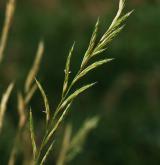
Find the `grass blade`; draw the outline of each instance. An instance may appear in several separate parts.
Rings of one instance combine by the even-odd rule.
[[[89,72],[94,69],[104,64],[113,60],[114,59],[105,59],[103,60],[97,61],[92,64],[85,69],[81,72],[80,73],[77,77],[75,77],[74,81],[73,79],[73,84],[78,81],[78,80],[84,76]]]
[[[66,158],[70,145],[71,136],[72,132],[72,127],[69,123],[66,127],[63,140],[60,153],[57,161],[56,165],[62,165],[66,164],[65,161],[66,163]]]
[[[17,97],[18,101],[18,107],[19,121],[19,129],[23,128],[24,124],[25,125],[27,117],[26,116],[25,109],[26,111],[25,107],[26,109],[25,104],[25,102],[21,93],[19,92]]]
[[[42,86],[39,81],[35,79],[37,85],[41,93],[44,103],[45,107],[46,119],[46,123],[47,125],[50,119],[50,109],[48,100],[44,90]]]
[[[70,143],[69,148],[69,152],[67,157],[67,161],[71,161],[76,155],[80,153],[84,145],[84,143],[86,139],[86,138],[90,131],[96,128],[100,119],[100,118],[96,116],[91,118],[90,118],[84,122],[83,126],[79,129],[79,131],[75,134]]]
[[[8,35],[10,28],[14,13],[15,9],[15,0],[9,0],[7,4],[6,10],[5,17],[4,25],[2,31],[2,35],[0,41],[0,64],[4,56],[4,52],[6,45],[8,37]]]
[[[52,150],[53,148],[53,144],[54,146],[55,141],[53,141],[48,148],[47,151],[42,159],[42,162],[41,160],[40,165],[43,165],[45,162],[48,156]]]
[[[116,24],[119,17],[120,17],[125,6],[125,0],[120,0],[119,3],[119,8],[117,13],[110,26],[108,30],[112,29],[115,24]]]
[[[65,109],[58,120],[53,128],[48,135],[46,139],[45,144],[47,143],[52,136],[56,131],[57,129],[64,119],[64,118],[66,115],[72,103],[71,101],[66,107]]]
[[[78,89],[74,92],[65,100],[61,106],[61,110],[62,109],[70,102],[73,101],[74,97],[75,98],[80,94],[86,90],[90,88],[97,83],[92,83],[87,85],[86,85]]]
[[[30,122],[30,131],[32,146],[33,152],[33,156],[34,160],[35,160],[37,152],[37,148],[35,140],[35,135],[34,130],[33,121],[32,112],[30,108],[30,119],[29,117],[30,121],[29,124]]]
[[[37,53],[32,67],[31,68],[26,80],[25,85],[25,92],[27,93],[31,87],[32,83],[33,83],[34,79],[36,76],[38,72],[39,68],[43,53],[44,53],[44,42],[42,41],[40,41],[38,47]]]
[[[3,125],[4,115],[6,111],[8,101],[11,93],[14,86],[14,85],[12,82],[8,87],[4,94],[3,94],[0,104],[0,132],[1,130]]]
[[[65,69],[64,72],[65,70],[65,75],[63,87],[62,98],[65,93],[67,89],[68,85],[69,76],[70,72],[70,63],[73,52],[75,46],[75,42],[70,50],[69,54],[67,58]]]
[[[37,84],[33,84],[29,91],[26,93],[24,100],[25,100],[25,104],[28,104],[32,98],[37,89]]]
[[[84,56],[82,61],[81,68],[83,68],[86,64],[92,54],[92,52],[94,48],[96,42],[97,36],[99,25],[99,17],[98,19],[95,26],[92,36],[90,41],[89,46]]]

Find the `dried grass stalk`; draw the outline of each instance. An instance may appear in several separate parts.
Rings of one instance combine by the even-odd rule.
[[[43,53],[44,53],[44,42],[42,41],[41,40],[38,46],[36,57],[33,64],[32,68],[31,68],[26,80],[25,85],[25,92],[27,93],[29,91],[34,80],[36,75],[37,75],[39,68]]]
[[[6,45],[8,37],[9,29],[10,31],[11,24],[13,17],[15,9],[15,0],[9,0],[6,8],[5,18],[4,25],[2,31],[2,35],[0,41],[0,64],[2,60],[4,55],[4,52]]]
[[[7,104],[12,90],[14,85],[12,82],[8,87],[4,94],[3,94],[0,104],[0,132],[1,130],[3,125],[4,115],[6,111],[7,107]]]

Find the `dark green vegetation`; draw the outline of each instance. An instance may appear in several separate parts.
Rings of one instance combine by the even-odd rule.
[[[75,158],[72,164],[132,164],[159,164],[160,160],[159,156],[160,152],[159,142],[160,120],[159,106],[160,90],[159,64],[160,40],[160,20],[160,5],[158,1],[147,1],[136,4],[131,3],[131,7],[136,9],[134,15],[130,18],[125,30],[113,43],[105,54],[103,55],[117,59],[95,72],[90,74],[88,80],[99,80],[99,84],[81,97],[74,104],[67,120],[73,121],[74,129],[79,128],[86,117],[99,113],[104,115],[97,129],[91,133],[84,148],[84,152]],[[73,40],[77,41],[75,56],[73,57],[72,70],[77,70],[81,58],[87,45],[95,23],[98,16],[103,14],[101,29],[103,33],[106,23],[111,21],[116,10],[108,7],[110,5],[100,5],[98,11],[91,11],[92,4],[99,3],[91,0],[89,3],[74,1],[67,2],[63,1],[55,8],[49,8],[51,5],[44,6],[32,1],[24,1],[18,2],[15,18],[12,26],[9,44],[6,51],[6,56],[1,67],[5,68],[0,75],[1,84],[6,84],[4,88],[0,83],[0,88],[1,94],[5,88],[15,77],[19,86],[23,86],[24,79],[33,60],[37,43],[42,35],[45,40],[46,50],[38,77],[43,83],[51,104],[54,108],[57,104],[63,82],[63,70],[68,49],[72,44]],[[8,109],[5,124],[5,135],[1,136],[0,148],[2,156],[0,162],[5,163],[8,157],[8,152],[11,146],[16,127],[17,119],[14,109]],[[42,115],[39,110],[43,106],[39,97],[34,96],[31,104],[37,124],[35,127],[40,128],[36,131],[41,134],[41,123]],[[108,4],[110,1],[102,1],[101,3]],[[1,23],[4,15],[1,11]],[[14,101],[10,101],[10,108],[14,103]],[[104,12],[100,15],[100,10]],[[113,1],[111,5],[115,6]],[[107,12],[105,17],[105,10]]]

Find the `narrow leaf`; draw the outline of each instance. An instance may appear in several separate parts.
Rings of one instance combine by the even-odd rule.
[[[71,161],[76,155],[80,153],[83,148],[85,141],[87,137],[91,130],[95,129],[97,126],[100,118],[97,116],[90,118],[86,120],[82,126],[74,136],[71,140],[69,147],[70,147],[69,150],[69,152],[67,156],[67,161]]]
[[[18,103],[18,108],[17,106],[19,117],[19,129],[23,128],[24,124],[25,126],[27,115],[26,117],[25,109],[26,111],[25,107],[26,109],[25,104],[25,102],[23,97],[21,93],[19,91],[18,93],[18,97],[17,95]]]
[[[8,87],[6,91],[4,93],[1,100],[0,105],[0,132],[1,130],[3,125],[4,115],[6,111],[7,107],[7,104],[11,93],[13,89],[14,85],[12,82]]]
[[[114,30],[115,27],[118,22],[118,20],[121,15],[124,8],[125,2],[125,0],[119,0],[119,8],[117,13],[110,26],[106,32],[102,37],[100,41],[101,43],[103,41],[106,36],[106,34],[110,34],[110,32]]]
[[[122,30],[124,27],[124,25],[120,26],[122,27],[117,27],[115,30],[110,33],[105,34],[103,40],[101,40],[101,41],[97,46],[95,49],[95,52],[97,52],[107,48],[107,44],[111,42]]]
[[[95,26],[92,36],[90,41],[89,46],[86,52],[82,61],[81,68],[83,68],[86,63],[86,62],[88,59],[88,57],[89,59],[92,54],[93,49],[96,43],[97,36],[99,25],[99,17],[98,19]]]
[[[99,25],[99,21],[100,23],[99,17],[98,19],[95,26],[91,39],[89,45],[89,49],[88,47],[89,50],[93,49],[94,46],[96,41],[98,31]]]
[[[89,45],[87,52],[89,52],[92,50],[93,50],[94,47],[96,42],[99,25],[99,21],[100,23],[99,19],[98,17],[98,19],[95,26],[91,39]],[[85,56],[87,56],[87,53],[86,54]]]
[[[99,54],[104,52],[107,48],[105,48],[103,49],[97,51],[95,49],[92,56],[95,56]]]
[[[43,158],[42,159],[41,163],[39,164],[42,165],[46,162],[46,160],[53,148],[53,146],[55,143],[55,141],[53,141],[48,148]]]
[[[33,122],[32,112],[30,109],[30,128],[31,140],[32,144],[33,154],[34,160],[35,160],[37,152],[37,149],[35,140],[35,136]]]
[[[89,66],[85,69],[76,77],[75,78],[73,81],[73,84],[78,81],[78,80],[84,76],[90,71],[106,63],[111,61],[112,60],[114,59],[103,59],[105,60],[101,60],[94,63]]]
[[[50,139],[52,136],[56,131],[59,127],[59,126],[62,122],[64,119],[64,118],[66,115],[72,103],[71,101],[66,107],[61,115],[53,128],[48,135],[44,144],[44,145],[47,144],[47,143]]]
[[[133,10],[129,12],[117,19],[117,20],[113,25],[111,29],[110,29],[106,32],[101,40],[101,43],[104,39],[105,38],[108,36],[121,26],[124,21],[132,14],[134,10]]]
[[[39,68],[43,53],[44,53],[44,42],[42,41],[40,41],[38,47],[36,56],[32,67],[31,68],[26,80],[25,85],[25,92],[27,93],[29,90],[34,80],[34,79],[36,76],[38,72]]]
[[[44,90],[42,86],[39,81],[35,79],[37,85],[41,93],[44,103],[45,107],[46,119],[46,123],[48,123],[50,119],[50,109],[48,100]]]
[[[15,0],[9,0],[7,4],[7,5],[5,13],[5,19],[4,24],[2,30],[2,35],[0,41],[0,64],[4,56],[4,50],[5,50],[8,38],[9,31],[11,26],[11,24],[15,10]]]
[[[75,45],[75,42],[72,46],[72,47],[69,52],[69,54],[67,58],[65,69],[64,72],[65,70],[65,76],[64,81],[63,88],[62,97],[64,95],[67,89],[68,85],[69,76],[70,72],[70,65],[71,59]]]
[[[74,99],[80,94],[86,90],[90,88],[97,83],[92,83],[87,85],[86,85],[78,89],[73,93],[65,100],[61,106],[61,110],[62,109],[70,102],[74,100],[72,99]]]
[[[37,84],[34,83],[27,93],[26,94],[24,100],[25,100],[25,104],[28,104],[32,98],[37,89]]]
[[[125,0],[120,0],[119,3],[119,8],[117,13],[111,24],[109,28],[109,30],[112,29],[112,28],[117,21],[118,19],[121,15],[125,5]]]
[[[70,143],[72,131],[72,125],[68,124],[65,129],[64,136],[61,148],[61,151],[60,151],[58,159],[56,165],[62,165],[66,164],[66,159],[68,151],[70,147]]]

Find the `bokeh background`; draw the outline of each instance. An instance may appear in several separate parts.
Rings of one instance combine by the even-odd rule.
[[[97,128],[90,133],[86,141],[83,152],[76,157],[70,164],[77,165],[148,165],[156,165],[160,164],[160,0],[127,0],[126,5],[126,11],[133,9],[136,10],[128,20],[125,28],[121,34],[113,41],[109,48],[104,54],[108,57],[115,58],[115,60],[102,67],[90,74],[84,80],[84,82],[90,82],[96,80],[99,82],[95,87],[79,97],[72,107],[71,111],[66,120],[72,122],[74,130],[79,129],[86,118],[96,115],[103,116]],[[72,73],[74,74],[87,47],[93,28],[98,16],[101,17],[100,35],[105,31],[117,11],[118,4],[118,0],[21,0],[17,1],[16,11],[12,25],[3,63],[0,67],[0,91],[2,92],[10,81],[15,80],[17,89],[22,87],[26,76],[33,62],[39,40],[43,38],[45,42],[45,53],[41,64],[40,71],[37,77],[42,83],[46,90],[52,108],[55,108],[59,99],[63,82],[65,60],[69,49],[74,41],[76,41],[76,47],[72,61]],[[14,108],[16,99],[13,94],[9,106],[5,121],[5,130],[0,138],[0,164],[5,164],[9,154],[9,150],[12,144],[17,125],[17,116]],[[41,112],[42,103],[38,91],[31,102],[34,112],[34,117],[37,124],[36,126],[40,133],[43,116]],[[3,24],[6,0],[0,0],[0,30]],[[56,158],[56,154],[51,157],[51,162]]]

